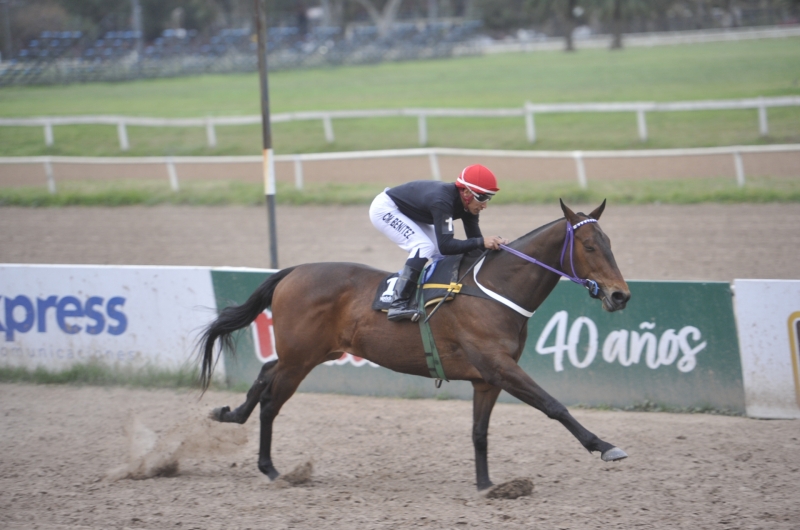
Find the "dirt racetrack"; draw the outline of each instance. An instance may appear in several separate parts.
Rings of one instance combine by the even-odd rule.
[[[204,419],[211,407],[238,404],[240,395],[211,392],[198,401],[196,392],[37,386],[0,384],[0,445],[4,449],[0,465],[0,527],[7,529],[139,528],[266,529],[437,528],[581,529],[586,528],[797,529],[800,517],[796,491],[800,480],[800,429],[797,421],[761,421],[735,417],[576,410],[574,415],[593,431],[624,448],[631,457],[610,465],[585,452],[563,427],[524,405],[499,404],[493,415],[489,439],[490,471],[495,483],[526,477],[534,481],[533,495],[510,500],[488,500],[475,493],[471,437],[471,403],[464,401],[382,399],[320,394],[298,394],[289,401],[276,421],[273,452],[278,469],[286,472],[313,459],[314,472],[309,483],[280,488],[257,471],[257,411],[245,426],[217,424]],[[175,472],[168,464],[178,462],[177,475],[139,480],[118,477],[145,470],[130,455],[132,449],[143,454],[156,435],[166,441],[148,454],[149,460]]]
[[[265,207],[218,207],[139,206],[114,208],[0,208],[0,263],[33,263],[239,266],[269,268],[270,256]],[[602,217],[601,225],[610,238],[619,267],[626,278],[652,280],[707,280],[730,281],[736,278],[800,278],[797,262],[800,239],[800,204],[678,205],[609,206]],[[388,271],[401,268],[405,255],[369,223],[366,206],[277,207],[278,257],[281,268],[313,261],[347,261],[363,263]],[[485,235],[497,234],[512,239],[561,216],[558,205],[524,206],[519,205],[491,206],[482,214],[481,226]],[[573,205],[576,211],[589,211],[597,205]]]
[[[278,469],[285,472],[312,461],[313,472],[308,482],[294,486],[270,482],[256,470],[258,413],[244,426],[220,425],[204,419],[211,407],[240,404],[243,395],[211,391],[200,400],[194,391],[143,390],[0,384],[0,528],[316,528],[668,528],[800,528],[797,487],[800,482],[800,423],[705,415],[575,410],[574,415],[589,429],[626,450],[631,458],[609,465],[586,453],[564,428],[527,406],[499,404],[493,416],[489,439],[489,466],[495,484],[522,477],[534,481],[534,494],[516,499],[489,500],[475,493],[470,402],[383,399],[299,393],[289,401],[276,421],[273,453]],[[0,208],[0,263],[102,263],[117,264],[269,266],[265,216],[263,208],[161,207],[36,209]],[[800,246],[800,205],[609,206],[600,224],[612,239],[619,266],[626,278],[720,280],[739,278],[797,278],[797,250]],[[399,267],[404,257],[369,225],[364,207],[278,208],[279,256],[281,266],[322,259],[357,261],[388,269]],[[560,215],[557,206],[493,206],[483,215],[484,232],[514,238]]]

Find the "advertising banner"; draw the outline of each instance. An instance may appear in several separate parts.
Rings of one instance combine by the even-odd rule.
[[[694,408],[744,412],[744,394],[730,287],[725,282],[666,282],[630,281],[631,299],[626,309],[612,313],[603,311],[599,302],[589,299],[584,290],[562,281],[530,320],[528,340],[520,364],[532,378],[562,402],[624,407],[645,402],[676,408]]]
[[[767,418],[800,418],[800,280],[737,280],[734,283],[736,313],[741,351],[741,358],[748,416]]]
[[[677,282],[630,282],[632,298],[625,310],[609,314],[580,287],[562,281],[528,323],[528,339],[519,365],[539,384],[563,403],[624,407],[649,402],[666,407],[711,409],[745,412],[744,363],[748,413],[796,415],[800,384],[798,340],[800,333],[800,282],[780,282],[766,285],[745,283],[736,290],[743,344],[748,346],[740,358],[730,288],[727,283]],[[224,306],[242,304],[273,271],[258,269],[218,269],[183,267],[139,267],[0,265],[0,365],[59,370],[76,363],[100,360],[114,366],[153,366],[178,370],[193,361],[194,345],[200,332]],[[304,391],[408,397],[436,397],[471,398],[472,388],[468,382],[449,382],[436,389],[431,379],[395,373],[348,353],[313,370],[299,388]],[[265,310],[249,328],[234,335],[237,342],[237,357],[225,352],[216,372],[234,387],[245,389],[253,383],[263,363],[277,357],[270,310]],[[501,401],[516,401],[504,392]]]
[[[229,386],[242,387],[251,385],[257,376],[262,364],[271,359],[274,352],[272,336],[271,313],[267,311],[258,317],[250,327],[234,335],[237,355],[233,356],[229,351],[224,352],[222,360],[216,367],[224,366],[226,380]],[[260,284],[268,278],[274,271],[239,268],[220,268],[211,270],[211,277],[215,298],[215,303],[219,312],[226,307],[244,303]],[[266,320],[269,313],[270,319]]]
[[[585,290],[568,282],[561,282],[529,322],[528,341],[520,363],[524,370],[549,392],[566,404],[606,405],[623,407],[648,401],[670,407],[744,411],[744,394],[730,289],[727,283],[668,282],[631,282],[632,299],[627,309],[614,313],[603,312],[599,302],[588,297]],[[311,391],[407,397],[446,397],[471,398],[471,384],[464,382],[449,382],[436,391],[431,379],[398,374],[346,353],[337,361],[315,368],[300,387],[300,391]],[[252,384],[262,363],[275,356],[271,315],[267,310],[237,341],[237,358],[225,355],[225,369],[230,384],[244,387]],[[262,271],[235,271],[213,270],[212,275],[218,307],[242,303],[270,273]],[[515,401],[510,396],[501,393],[501,401]]]
[[[215,302],[208,268],[164,267],[52,265],[23,265],[1,264],[0,272],[0,364],[33,368],[40,366],[53,370],[65,369],[71,364],[100,360],[115,366],[141,366],[149,364],[163,368],[176,369],[183,367],[191,357],[197,332],[215,316]]]

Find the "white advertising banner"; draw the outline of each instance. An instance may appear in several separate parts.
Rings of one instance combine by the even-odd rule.
[[[63,369],[72,364],[100,360],[115,366],[153,366],[170,369],[181,368],[191,361],[197,334],[216,314],[214,294],[209,268],[182,267],[40,265],[0,264],[0,365]]]
[[[771,418],[800,418],[800,280],[738,280],[734,280],[734,300],[740,347],[747,415],[752,417]]]

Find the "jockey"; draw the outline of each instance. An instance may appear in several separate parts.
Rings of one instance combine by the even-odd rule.
[[[376,228],[408,253],[408,258],[394,286],[394,295],[388,314],[389,321],[398,321],[406,319],[416,320],[419,314],[412,304],[418,279],[428,259],[439,260],[445,255],[461,254],[477,249],[487,249],[498,250],[500,244],[507,244],[507,240],[498,236],[483,237],[479,225],[479,214],[499,189],[494,174],[484,166],[475,164],[465,168],[454,184],[430,180],[414,181],[392,188],[387,188],[373,200],[369,212],[371,221]],[[462,220],[467,240],[454,239],[454,222],[457,218]]]

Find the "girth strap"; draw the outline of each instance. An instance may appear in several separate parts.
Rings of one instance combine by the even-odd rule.
[[[420,329],[426,360],[431,378],[448,381],[442,366],[439,354],[432,331],[426,317],[421,286],[417,290],[417,294],[418,310],[420,314],[419,319]],[[422,283],[422,278],[419,282]]]
[[[463,286],[462,284],[454,282],[449,283],[451,284],[439,284],[427,283],[422,286],[423,289],[446,289],[453,293],[460,293]]]

